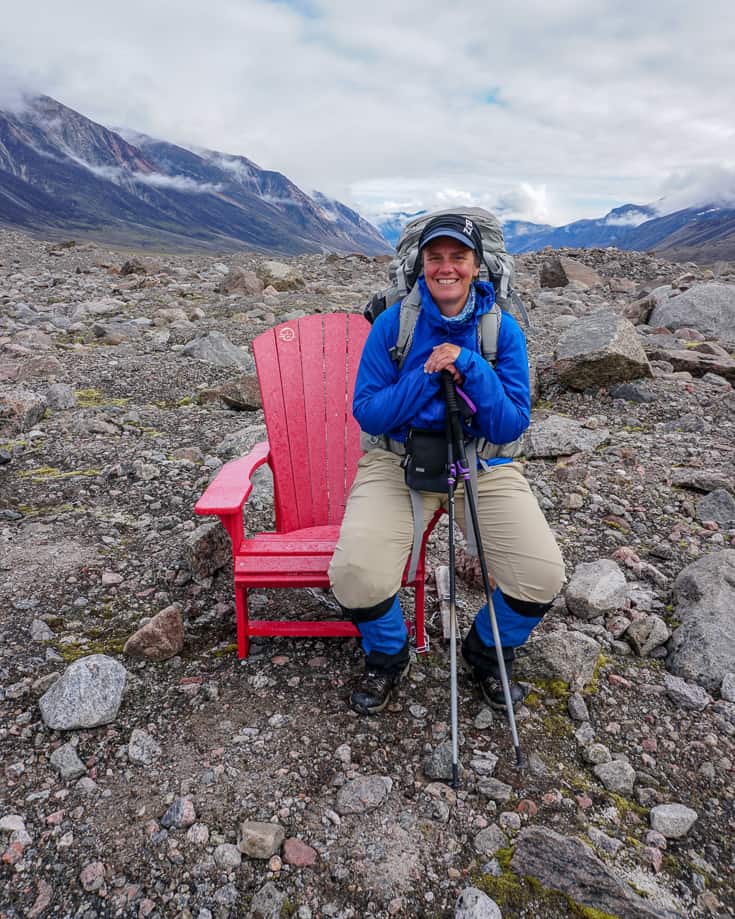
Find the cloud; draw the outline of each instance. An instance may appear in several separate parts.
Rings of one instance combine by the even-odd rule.
[[[37,88],[104,124],[118,124],[189,147],[212,148],[246,156],[308,188],[316,187],[364,212],[376,213],[391,201],[429,208],[445,192],[503,204],[518,213],[558,223],[584,216],[600,216],[599,203],[651,202],[668,175],[704,167],[710,162],[735,167],[731,85],[735,19],[726,0],[704,0],[697,5],[659,0],[558,0],[553,4],[532,0],[500,5],[474,0],[428,10],[425,0],[373,0],[369,5],[338,0],[290,0],[286,2],[209,0],[205,16],[197,0],[179,0],[175,18],[167,5],[128,0],[125,17],[107,0],[77,0],[68,6],[48,4],[41,18],[32,4],[14,4],[5,15],[0,40],[0,68],[15,75],[15,84]]]
[[[710,164],[696,168],[680,171],[668,177],[661,187],[661,195],[655,206],[659,214],[667,214],[690,207],[707,206],[735,207],[735,166],[726,166],[719,164]]]
[[[651,214],[641,210],[642,211],[633,211],[626,213],[607,217],[604,222],[607,226],[632,227],[636,227],[651,219]]]

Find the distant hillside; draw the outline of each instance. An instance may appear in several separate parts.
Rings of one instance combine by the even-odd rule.
[[[391,250],[376,228],[351,209],[318,193],[311,197],[280,173],[262,169],[248,158],[207,150],[192,151],[142,134],[105,128],[49,97],[43,96],[30,100],[21,112],[0,111],[0,224],[48,233],[85,235],[113,243],[178,247],[246,248],[267,252],[360,252],[376,255]]]

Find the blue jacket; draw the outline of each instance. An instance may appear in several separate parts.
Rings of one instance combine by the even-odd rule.
[[[477,406],[477,412],[464,428],[474,437],[483,437],[496,444],[508,443],[519,437],[530,423],[530,391],[527,354],[524,335],[516,320],[508,313],[503,312],[498,338],[496,365],[494,369],[483,357],[480,351],[477,328],[479,317],[491,308],[495,299],[492,284],[476,281],[476,308],[472,317],[460,323],[451,323],[443,316],[431,297],[422,276],[419,280],[422,299],[411,346],[400,370],[389,354],[398,337],[400,302],[395,303],[376,319],[365,344],[355,386],[353,412],[362,429],[372,435],[385,435],[403,442],[410,427],[444,431],[445,408],[439,373],[427,374],[422,368],[433,347],[444,342],[460,345],[461,350],[455,365],[463,377],[462,388]]]

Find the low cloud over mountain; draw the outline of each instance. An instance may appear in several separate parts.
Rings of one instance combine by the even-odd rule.
[[[209,150],[193,151],[131,131],[107,129],[45,95],[20,102],[18,95],[6,96],[7,106],[0,109],[0,223],[37,231],[72,233],[137,245],[162,244],[181,247],[247,248],[287,253],[336,251],[375,254],[389,251],[389,247],[374,227],[349,208],[322,195],[309,196],[281,173],[262,169],[246,158]]]

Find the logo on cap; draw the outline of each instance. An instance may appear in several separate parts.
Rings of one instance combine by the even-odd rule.
[[[472,232],[473,232],[474,228],[472,221],[467,217],[465,220],[465,225],[463,231],[466,235],[471,236]]]

